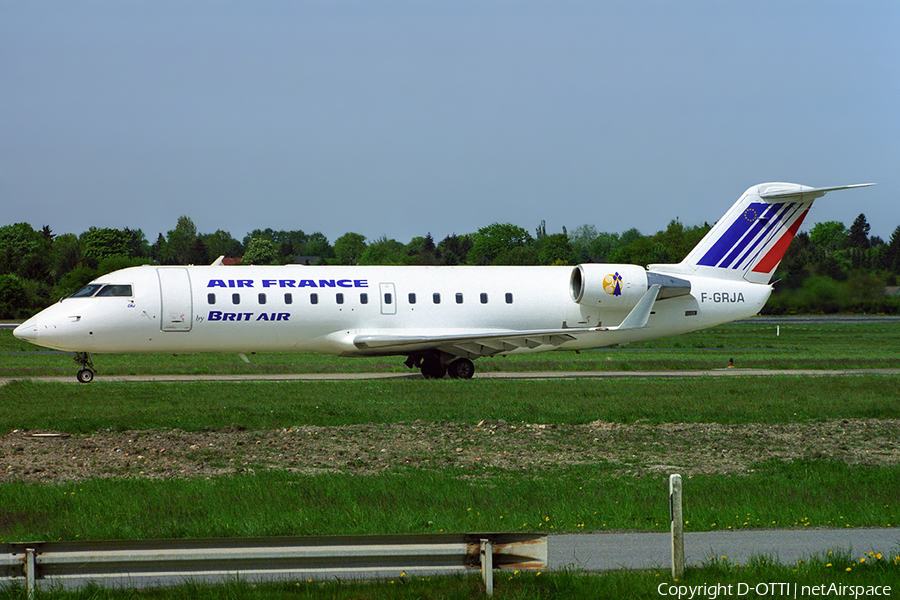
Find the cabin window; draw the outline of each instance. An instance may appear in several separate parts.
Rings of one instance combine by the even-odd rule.
[[[384,296],[384,302],[387,306],[392,304],[392,294],[390,293],[385,293]]]
[[[208,304],[213,305],[215,304],[216,300],[216,295],[213,293],[208,293],[207,298]]]
[[[409,293],[408,298],[410,304],[416,304],[416,294],[414,293]]]
[[[441,296],[440,293],[434,293],[433,296],[433,303],[436,304],[440,304],[441,300]]]
[[[505,296],[505,302],[508,304],[512,304],[513,302],[513,294],[511,293],[506,293]]]
[[[259,293],[258,298],[259,304],[263,305],[267,303],[267,298],[265,293]]]
[[[344,303],[344,294],[342,293],[337,293],[336,296],[336,303],[340,305]]]
[[[367,304],[368,302],[368,294],[366,293],[361,293],[360,296],[360,303],[363,304]]]
[[[285,293],[284,298],[284,302],[289,305],[292,304],[293,300],[292,295],[291,293]]]
[[[125,297],[132,296],[132,286],[128,284],[114,284],[104,286],[97,294],[98,297]]]
[[[456,293],[455,295],[455,299],[457,304],[462,304],[463,302],[463,293]]]
[[[695,316],[697,315],[697,311],[695,310],[687,310],[689,311],[685,311],[685,316]]]
[[[486,293],[481,293],[480,296],[480,302],[483,304],[487,304],[488,302],[488,294]]]
[[[240,294],[238,293],[233,293],[232,296],[232,303],[236,305],[240,304]]]
[[[312,305],[318,304],[318,294],[316,293],[311,293],[310,296],[310,301]]]

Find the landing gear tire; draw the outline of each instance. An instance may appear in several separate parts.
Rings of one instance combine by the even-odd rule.
[[[450,378],[455,379],[469,379],[473,377],[475,370],[474,363],[470,360],[466,358],[459,358],[450,363],[447,369]]]
[[[89,383],[93,381],[94,377],[94,367],[91,358],[91,354],[86,352],[75,352],[74,360],[81,368],[76,375],[78,381],[82,383]]]

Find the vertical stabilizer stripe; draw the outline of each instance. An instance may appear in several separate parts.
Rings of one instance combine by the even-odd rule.
[[[753,272],[766,273],[771,273],[776,267],[783,257],[795,235],[799,229],[809,210],[808,207],[798,219],[792,224],[788,230],[776,243],[760,262],[752,270]]]
[[[778,227],[782,216],[778,214],[779,210],[784,206],[784,203],[779,203],[774,205],[770,205],[763,214],[758,217],[751,230],[744,242],[734,248],[727,258],[718,266],[722,268],[729,268],[740,269],[746,257],[759,243],[763,239],[769,236],[773,228]],[[738,260],[741,255],[743,256]]]
[[[801,205],[796,203],[786,204],[781,204],[773,205],[771,212],[776,214],[772,214],[769,225],[760,237],[752,244],[748,247],[735,266],[735,268],[748,269],[753,264],[760,253],[778,233],[786,226],[791,223],[793,218],[798,214]],[[783,208],[785,209],[778,213],[777,210]]]
[[[710,266],[717,266],[736,245],[743,241],[745,245],[750,240],[744,239],[745,235],[757,221],[757,217],[768,207],[767,203],[756,202],[749,205],[742,214],[738,216],[725,232],[696,264]]]

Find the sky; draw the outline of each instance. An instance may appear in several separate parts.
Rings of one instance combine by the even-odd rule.
[[[549,234],[593,224],[598,231],[655,233],[676,218],[686,225],[714,224],[750,185],[780,180],[817,187],[876,182],[876,187],[831,193],[817,202],[802,229],[824,221],[851,222],[864,212],[874,234],[888,240],[900,220],[900,3],[893,0],[626,1],[400,0],[234,0],[0,1],[0,6],[0,225],[22,222],[78,234],[92,226],[141,229],[150,242],[175,227],[179,215],[189,216],[202,234],[224,229],[240,240],[253,229],[319,231],[332,241],[347,232],[408,242],[415,236],[471,233],[494,222],[513,223],[533,233],[543,220]]]

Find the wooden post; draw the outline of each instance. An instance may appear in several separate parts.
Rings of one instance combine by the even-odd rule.
[[[684,568],[684,541],[682,495],[682,477],[678,474],[674,474],[670,476],[670,506],[671,528],[672,568],[672,575],[675,580],[679,579],[683,576]]]

